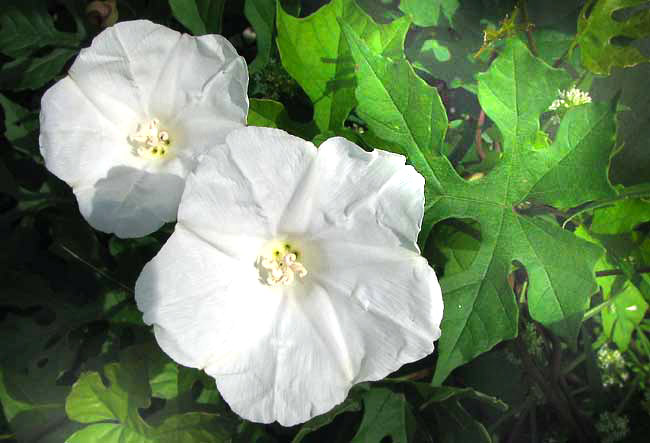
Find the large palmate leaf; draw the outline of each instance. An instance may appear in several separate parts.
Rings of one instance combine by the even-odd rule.
[[[399,57],[402,53],[404,39],[409,25],[408,18],[400,18],[387,25],[378,25],[352,0],[333,0],[306,18],[297,18],[287,14],[278,1],[277,14],[277,42],[283,64],[289,74],[300,84],[314,104],[314,121],[322,132],[339,130],[355,104],[354,94],[355,72],[347,43],[342,33],[339,21],[348,24],[371,47],[375,50]]]
[[[583,106],[569,111],[559,128],[556,142],[546,150],[534,150],[533,146],[539,127],[539,118],[556,96],[557,90],[565,87],[571,81],[566,73],[552,68],[532,55],[523,43],[516,39],[511,40],[487,72],[479,76],[479,99],[487,115],[496,123],[504,137],[504,151],[498,165],[484,178],[469,182],[459,177],[445,158],[420,150],[427,149],[404,136],[400,125],[385,125],[388,119],[407,121],[404,110],[386,103],[393,103],[392,78],[386,68],[391,62],[363,47],[359,40],[351,36],[354,57],[360,68],[360,80],[357,90],[357,99],[370,128],[389,133],[400,139],[412,163],[427,178],[428,198],[425,224],[453,217],[476,220],[480,226],[482,243],[469,269],[442,279],[445,312],[434,383],[441,383],[452,369],[470,360],[502,340],[517,335],[518,306],[506,278],[514,263],[520,263],[526,268],[529,280],[528,301],[532,317],[570,339],[575,339],[586,302],[596,287],[593,269],[602,249],[577,238],[547,219],[527,217],[520,212],[531,200],[563,206],[574,206],[590,200],[615,196],[607,178],[608,156],[612,149],[615,127],[613,110],[608,103]]]
[[[611,171],[611,177],[613,182],[628,186],[650,181],[650,158],[647,154],[647,142],[650,137],[650,95],[645,92],[645,84],[650,75],[650,63],[643,63],[631,68],[613,68],[611,77],[597,77],[592,84],[591,92],[594,100],[609,100],[616,95],[620,94],[619,102],[620,106],[617,116],[617,145],[623,148],[612,158]],[[650,52],[650,42],[646,39],[641,47],[644,53]]]
[[[497,2],[444,0],[439,6],[432,6],[430,1],[422,0],[408,0],[399,6],[413,18],[414,23],[431,28],[417,29],[409,37],[406,51],[408,57],[418,69],[426,72],[435,78],[445,81],[451,88],[462,87],[475,91],[476,83],[476,74],[486,67],[485,57],[477,58],[473,55],[482,47],[484,40],[483,29],[498,28],[501,20],[512,12],[515,2],[510,0]]]
[[[358,37],[350,26],[344,25],[343,29],[348,40],[354,58],[359,67],[359,86],[355,92],[358,101],[357,112],[368,124],[378,137],[391,143],[401,146],[407,154],[411,162],[425,178],[428,184],[425,190],[425,198],[427,206],[431,205],[434,198],[432,192],[436,197],[442,191],[431,167],[431,161],[434,155],[440,152],[447,128],[447,116],[438,93],[415,74],[408,62],[404,59],[393,61],[375,52]],[[432,225],[426,223],[422,228],[420,241],[424,242]]]
[[[574,45],[580,45],[582,64],[593,73],[603,75],[609,75],[613,66],[620,67],[629,67],[650,60],[636,48],[630,45],[623,45],[611,41],[618,37],[630,39],[639,39],[650,35],[650,10],[646,9],[634,12],[631,16],[622,20],[614,17],[615,13],[625,9],[647,4],[646,0],[593,0],[586,3],[580,15],[578,22],[578,31]]]

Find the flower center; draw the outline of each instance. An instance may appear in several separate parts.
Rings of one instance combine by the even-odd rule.
[[[307,270],[303,264],[298,261],[301,255],[299,251],[286,242],[282,243],[276,241],[267,246],[260,255],[257,260],[260,277],[270,286],[290,286],[295,280],[296,276],[303,279],[307,274]]]
[[[168,153],[171,142],[170,137],[168,132],[160,127],[160,121],[157,119],[153,119],[145,124],[139,124],[135,133],[129,136],[129,141],[132,145],[137,156],[145,158],[164,158]]]

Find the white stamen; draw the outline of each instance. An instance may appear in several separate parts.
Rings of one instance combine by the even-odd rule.
[[[288,251],[281,257],[261,257],[260,264],[267,272],[266,282],[271,286],[285,285],[286,286],[291,284],[294,282],[296,274],[301,278],[305,277],[307,275],[307,271],[303,264],[297,261],[297,257],[295,253]]]
[[[167,154],[170,137],[168,131],[160,129],[160,121],[157,119],[153,119],[146,125],[139,124],[136,133],[129,136],[129,140],[135,148],[135,153],[139,156],[149,158],[158,158],[163,157]]]

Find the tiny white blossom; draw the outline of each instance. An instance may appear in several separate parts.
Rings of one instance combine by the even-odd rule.
[[[248,104],[247,94],[248,74],[245,62],[226,39],[217,35],[192,37],[144,20],[119,23],[101,32],[88,48],[82,50],[66,76],[47,91],[42,98],[40,147],[47,169],[73,187],[81,213],[94,228],[123,237],[137,237],[153,232],[166,222],[174,221],[187,174],[195,167],[197,156],[209,147],[222,142],[229,131],[245,126]]]
[[[550,112],[551,111],[562,109],[566,109],[584,104],[591,103],[591,98],[588,92],[582,91],[574,87],[567,91],[558,91],[559,98],[553,101],[549,108]]]
[[[443,304],[436,274],[420,254],[416,243],[424,211],[424,180],[402,156],[378,150],[369,153],[343,138],[330,138],[319,147],[279,130],[251,127],[231,132],[224,145],[210,150],[187,180],[175,231],[156,257],[146,265],[136,284],[136,300],[147,324],[152,324],[160,347],[180,364],[203,369],[215,379],[221,395],[239,415],[253,421],[291,426],[327,411],[344,400],[352,384],[381,379],[408,362],[419,360],[432,352],[440,333]]]
[[[624,382],[629,378],[629,374],[626,369],[626,363],[623,356],[619,350],[609,348],[606,344],[599,349],[597,355],[598,361],[598,365],[602,372],[602,380],[604,388],[614,386],[622,387]]]

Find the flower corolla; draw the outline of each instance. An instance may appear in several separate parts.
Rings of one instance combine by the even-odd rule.
[[[419,252],[416,242],[424,212],[424,179],[399,155],[377,150],[369,153],[343,138],[330,138],[317,149],[313,144],[276,129],[251,127],[230,132],[224,144],[208,151],[188,180],[181,203],[175,231],[155,258],[146,265],[136,283],[136,301],[146,324],[152,324],[159,346],[179,364],[202,369],[215,378],[218,390],[234,411],[248,420],[267,423],[276,421],[285,426],[295,425],[331,409],[345,399],[350,388],[356,383],[381,379],[406,364],[430,355],[440,334],[443,303],[436,274]]]
[[[245,125],[248,108],[247,88],[248,74],[245,62],[225,38],[218,35],[192,37],[144,20],[119,23],[101,32],[88,48],[82,50],[66,76],[47,91],[42,98],[40,147],[47,169],[73,187],[81,213],[94,228],[123,237],[136,237],[151,233],[167,222],[175,220],[186,177],[196,164],[197,157],[209,147],[223,142],[227,133]]]

